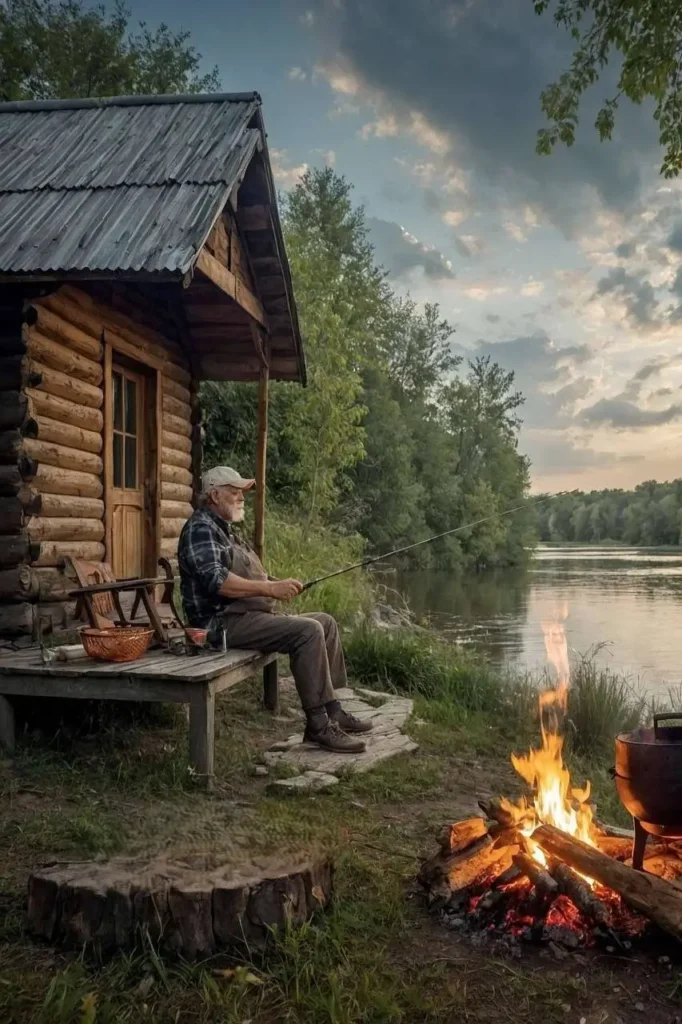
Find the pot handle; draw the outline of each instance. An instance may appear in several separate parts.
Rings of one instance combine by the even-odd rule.
[[[682,722],[682,712],[668,712],[653,715],[654,731],[654,735],[656,739],[660,738],[659,727],[659,723],[665,721],[677,720]],[[666,727],[664,731],[667,734],[673,733],[678,734],[682,739],[682,724],[674,728]]]

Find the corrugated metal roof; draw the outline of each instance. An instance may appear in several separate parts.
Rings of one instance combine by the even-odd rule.
[[[186,273],[231,190],[241,179],[261,137],[261,131],[247,127],[260,102],[254,93],[235,96],[139,98],[117,100],[0,105],[0,273],[79,271],[98,272],[124,271]]]

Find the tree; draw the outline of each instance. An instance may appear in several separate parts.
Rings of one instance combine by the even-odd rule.
[[[0,95],[4,101],[28,99],[81,98],[127,94],[154,94],[211,91],[221,87],[217,69],[200,76],[201,56],[189,42],[190,34],[185,31],[174,33],[163,23],[153,30],[141,22],[136,35],[130,32],[130,13],[119,0],[111,10],[104,6],[88,7],[78,0],[5,0],[0,6]]]
[[[655,100],[654,116],[659,125],[660,141],[665,150],[661,171],[667,177],[677,176],[682,168],[682,4],[677,0],[534,0],[535,11],[540,15],[552,8],[554,21],[571,33],[575,46],[570,68],[542,92],[541,105],[552,125],[538,132],[537,152],[548,155],[558,142],[571,146],[574,140],[581,102],[586,91],[597,82],[603,69],[615,59],[621,59],[616,91],[605,98],[596,118],[595,126],[602,140],[611,138],[619,100],[623,96],[638,104],[647,98]]]

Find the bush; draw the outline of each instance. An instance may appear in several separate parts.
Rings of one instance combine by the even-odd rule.
[[[631,731],[643,722],[648,706],[646,697],[638,695],[626,678],[596,664],[594,650],[581,656],[572,668],[570,685],[568,693],[568,719],[567,740],[571,750],[580,755],[597,758],[613,757],[615,736],[620,733]]]

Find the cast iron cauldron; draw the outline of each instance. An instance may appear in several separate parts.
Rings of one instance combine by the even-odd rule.
[[[635,820],[636,838],[633,865],[640,868],[647,833],[659,836],[682,837],[682,724],[675,726],[662,726],[661,722],[673,720],[682,721],[682,712],[654,715],[653,728],[639,728],[630,733],[618,735],[615,742],[615,766],[614,777],[619,799]]]

